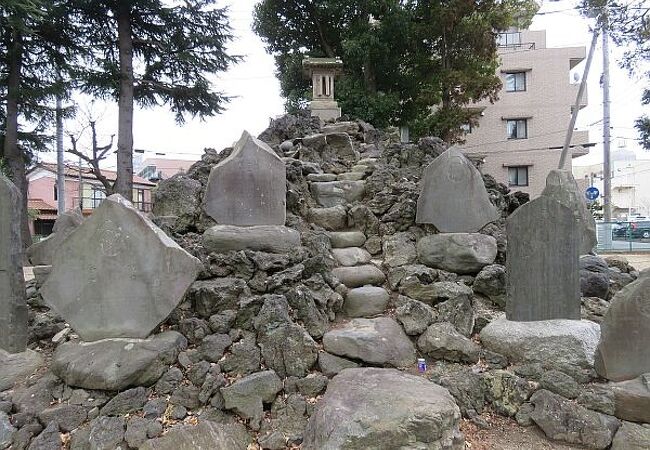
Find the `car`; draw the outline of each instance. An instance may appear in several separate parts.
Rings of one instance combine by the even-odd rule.
[[[623,223],[620,227],[612,229],[612,236],[617,238],[634,239],[650,239],[650,221],[640,221],[634,222]]]

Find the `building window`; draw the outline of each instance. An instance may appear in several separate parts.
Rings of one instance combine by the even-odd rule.
[[[528,138],[527,125],[527,119],[506,119],[507,131],[507,139],[524,139]]]
[[[511,92],[526,91],[526,72],[514,72],[510,73],[506,73],[505,78],[505,86],[507,92]]]
[[[521,44],[521,32],[505,32],[497,34],[497,44],[499,47],[503,47],[516,46]]]
[[[508,167],[508,176],[509,186],[528,186],[528,166],[515,166],[511,167]]]
[[[57,186],[56,184],[53,188],[53,195],[54,201],[58,201],[58,191]]]

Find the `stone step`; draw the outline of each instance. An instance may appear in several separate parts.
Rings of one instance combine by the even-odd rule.
[[[331,244],[333,248],[359,247],[363,246],[366,240],[366,237],[363,232],[359,231],[333,231],[327,233],[330,239]]]
[[[365,173],[361,172],[346,172],[338,175],[337,175],[336,179],[342,181],[359,181],[364,179],[365,177]]]
[[[387,317],[380,317],[373,319],[366,319],[362,318],[354,319],[340,327],[329,331],[323,336],[323,344],[325,351],[335,355],[363,361],[367,363],[379,365],[387,365],[395,367],[409,367],[416,363],[416,352],[415,347],[402,328],[395,320]]]
[[[363,197],[365,190],[365,181],[333,181],[331,182],[311,182],[310,189],[312,195],[319,205],[323,207],[331,207],[355,202]]]
[[[309,211],[309,220],[313,223],[327,230],[332,231],[342,230],[348,228],[347,219],[347,211],[345,207],[341,205],[325,208],[311,208]]]
[[[346,286],[350,288],[360,287],[366,285],[381,285],[385,280],[385,274],[377,267],[370,264],[365,264],[367,265],[348,267],[338,267],[332,270],[332,273]]]
[[[375,168],[365,165],[362,164],[358,164],[353,166],[350,170],[353,173],[369,174],[373,172]]]
[[[363,317],[370,317],[375,316],[384,312],[389,302],[390,296],[387,290],[381,287],[373,286],[364,286],[348,290],[344,305],[344,311],[348,317],[354,318]]]
[[[355,266],[369,263],[372,257],[368,251],[359,247],[349,247],[345,248],[336,248],[332,249],[332,253],[339,265],[348,267],[349,266]]]
[[[335,181],[337,180],[337,176],[336,174],[328,173],[319,173],[317,174],[308,174],[306,178],[308,181],[313,182],[328,182]]]

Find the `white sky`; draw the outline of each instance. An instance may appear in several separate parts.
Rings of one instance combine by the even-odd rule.
[[[268,125],[269,119],[283,113],[283,102],[279,93],[279,83],[275,77],[273,58],[265,52],[262,41],[252,32],[252,9],[257,0],[220,1],[220,5],[229,5],[231,22],[236,38],[230,47],[230,52],[244,56],[244,60],[216,80],[215,88],[234,97],[223,114],[203,120],[189,120],[182,127],[176,124],[172,113],[163,107],[146,110],[136,109],[134,120],[134,148],[147,150],[143,157],[153,157],[155,153],[163,153],[169,158],[198,159],[206,146],[220,150],[236,141],[245,129],[256,136]],[[639,100],[646,80],[633,79],[615,63],[624,51],[610,44],[611,54],[611,99],[613,150],[622,144],[636,151],[639,158],[650,158],[650,154],[639,149],[636,132],[633,128],[634,120],[644,112]],[[545,14],[536,16],[531,27],[535,30],[547,29],[547,47],[588,46],[590,42],[589,21],[581,17],[577,11],[570,9],[577,3],[573,0],[546,1],[540,11]],[[577,128],[590,130],[590,141],[599,143],[588,155],[574,160],[574,166],[602,162],[602,93],[599,84],[603,66],[600,40],[588,80],[588,106],[580,111]],[[117,132],[117,108],[113,103],[101,107],[103,112],[99,130],[104,137]],[[54,160],[55,154],[43,154],[43,159]],[[114,161],[107,161],[106,168],[114,167]],[[66,126],[72,129],[79,126],[72,122]],[[582,73],[584,63],[577,67]],[[645,114],[650,112],[646,106]]]

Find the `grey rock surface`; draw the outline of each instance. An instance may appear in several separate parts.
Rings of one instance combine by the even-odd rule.
[[[228,424],[221,424],[204,420],[200,420],[197,426],[185,425],[172,428],[168,433],[161,437],[147,441],[139,448],[142,450],[197,450],[201,449],[228,450],[246,450],[253,440],[248,434],[244,425],[238,423]]]
[[[429,325],[435,321],[438,315],[436,311],[428,305],[420,301],[405,296],[399,295],[395,301],[395,314],[396,318],[402,325],[405,331],[409,335],[420,335],[427,329]]]
[[[419,261],[427,266],[461,274],[477,274],[484,266],[494,263],[497,253],[497,243],[495,237],[476,233],[449,233],[447,234],[438,234],[426,236],[420,239],[417,245]]]
[[[637,280],[621,289],[614,297],[601,324],[601,338],[596,355],[596,371],[605,378],[616,381],[631,379],[644,373],[650,373],[650,318],[650,270],[645,269],[639,276]]]
[[[357,287],[359,288],[350,289],[346,295],[344,306],[344,310],[347,316],[352,318],[363,317],[370,317],[384,312],[387,306],[390,297],[388,292],[383,287],[369,286]]]
[[[422,378],[391,369],[365,368],[345,370],[331,380],[323,399],[318,403],[305,431],[303,446],[304,450],[329,450],[340,449],[357,450],[368,449],[387,450],[413,448],[421,449],[460,450],[465,446],[459,430],[460,410],[447,390]]]
[[[371,364],[384,365],[396,367],[407,367],[413,365],[416,360],[416,354],[414,346],[399,324],[390,318],[381,317],[374,319],[354,319],[341,327],[328,331],[323,337],[323,346],[326,351],[335,355],[361,360]]]
[[[341,205],[325,208],[311,208],[309,211],[309,220],[316,225],[320,226],[326,230],[334,231],[347,229],[348,225],[347,209]]]
[[[542,389],[533,394],[530,401],[534,404],[534,409],[530,416],[533,421],[540,427],[549,438],[576,444],[582,444],[594,449],[604,449],[608,448],[620,424],[616,418],[597,412],[591,411],[547,390]]]
[[[358,231],[333,231],[328,233],[332,248],[360,247],[364,245],[366,241],[366,236],[362,232]]]
[[[186,339],[177,332],[169,331],[145,340],[131,339],[108,339],[90,343],[76,342],[68,342],[60,345],[54,354],[52,364],[52,371],[70,386],[92,389],[116,391],[132,386],[147,386],[156,382],[167,369],[170,364],[174,363],[181,349],[187,345]]]
[[[325,352],[320,352],[318,356],[318,364],[321,371],[324,375],[331,378],[340,372],[345,369],[359,367],[359,364],[353,361]]]
[[[258,430],[261,423],[263,412],[263,403],[270,403],[275,400],[276,394],[283,389],[283,384],[281,380],[274,371],[271,370],[252,374],[234,382],[233,384],[227,387],[221,388],[221,392],[225,401],[225,407],[234,411],[243,418],[250,420],[249,424],[254,430]]]
[[[597,246],[596,225],[594,217],[587,207],[583,193],[579,188],[571,172],[567,170],[560,170],[556,169],[550,171],[546,179],[546,186],[541,195],[551,198],[567,207],[572,211],[580,229],[579,235],[580,239],[579,251],[581,255],[590,253]]]
[[[431,223],[441,232],[457,233],[462,232],[477,232],[487,224],[500,218],[497,209],[491,202],[482,177],[479,171],[463,154],[457,147],[451,147],[439,156],[430,164],[425,169],[422,176],[422,189],[418,199],[416,223]]]
[[[417,258],[417,252],[415,244],[415,238],[411,233],[405,232],[400,232],[393,235],[384,237],[383,240],[382,247],[384,258],[384,265],[389,268],[391,268],[411,264],[415,262]]]
[[[198,259],[190,255],[122,197],[116,194],[105,199],[98,209],[61,244],[55,255],[52,271],[41,291],[43,298],[86,341],[115,337],[127,337],[144,338],[176,307],[202,266]]]
[[[364,265],[351,267],[338,267],[332,270],[333,275],[337,277],[343,284],[350,288],[360,287],[366,285],[371,285],[382,284],[385,279],[384,273],[377,267],[371,264]]]
[[[282,377],[291,376],[303,377],[307,374],[318,358],[318,346],[304,328],[294,323],[284,323],[264,328],[258,335],[258,343],[261,348],[261,354],[266,366],[274,370]]]
[[[333,181],[331,182],[311,182],[310,187],[312,195],[319,205],[323,207],[333,207],[339,205],[343,205],[354,202],[361,199],[365,192],[365,181]]]
[[[490,264],[492,265],[485,266],[477,275],[472,286],[473,291],[487,296],[492,302],[499,306],[505,306],[506,300],[506,272],[505,267],[499,264]]]
[[[31,245],[27,250],[27,256],[32,265],[51,265],[53,260],[54,254],[63,240],[79,226],[81,225],[84,219],[81,213],[78,209],[73,209],[67,211],[56,219],[53,230],[53,233],[44,239]]]
[[[0,412],[0,449],[4,450],[8,448],[12,443],[13,437],[17,430],[13,426],[10,421],[9,417],[5,412]]]
[[[339,265],[348,267],[351,266],[366,264],[370,262],[372,257],[368,251],[362,248],[356,247],[349,247],[345,248],[332,248],[332,254]]]
[[[612,443],[611,450],[645,450],[650,448],[650,425],[646,424],[639,424],[626,421],[623,421],[616,434]]]
[[[26,348],[28,336],[28,315],[25,290],[25,284],[22,266],[23,262],[23,249],[19,213],[20,209],[21,195],[18,188],[7,178],[0,173],[0,349],[13,353],[23,352]]]
[[[29,349],[19,353],[10,353],[0,349],[0,392],[9,389],[17,382],[23,381],[39,369],[43,365],[44,361],[43,357],[37,352]]]
[[[272,253],[288,253],[296,247],[300,246],[300,233],[293,229],[280,225],[261,225],[245,227],[229,225],[216,225],[206,230],[203,236],[203,244],[207,251],[218,253],[225,253],[230,251],[247,250],[262,251]]]
[[[457,362],[475,363],[478,362],[480,354],[480,347],[472,341],[458,332],[453,325],[447,322],[441,322],[430,325],[426,330],[419,338],[417,342],[418,348],[424,353],[434,358]]]
[[[181,173],[166,179],[161,180],[153,192],[153,214],[157,217],[173,217],[173,228],[181,230],[186,229],[197,221],[201,208],[200,200],[201,198],[202,186],[199,181],[189,177],[185,174]]]
[[[520,321],[531,321],[561,319],[580,319],[580,300],[578,263],[580,236],[580,229],[571,210],[549,197],[542,196],[520,207],[507,219],[506,226],[508,238],[507,245],[507,288],[506,313],[509,320]]]
[[[600,330],[598,324],[588,321],[556,320],[529,322],[515,322],[501,318],[490,323],[481,330],[480,337],[484,347],[494,352],[504,355],[512,363],[524,362],[531,363],[538,363],[547,368],[557,369],[568,373],[574,377],[583,371],[593,371],[594,354],[600,335]]]
[[[614,394],[615,415],[621,419],[650,424],[650,373],[639,376],[633,380],[611,383],[609,386]]]
[[[248,132],[244,131],[231,154],[212,168],[205,191],[203,201],[203,209],[218,223],[224,225],[246,226],[257,225],[284,225],[286,217],[286,169],[284,163],[267,144],[251,136]]]

